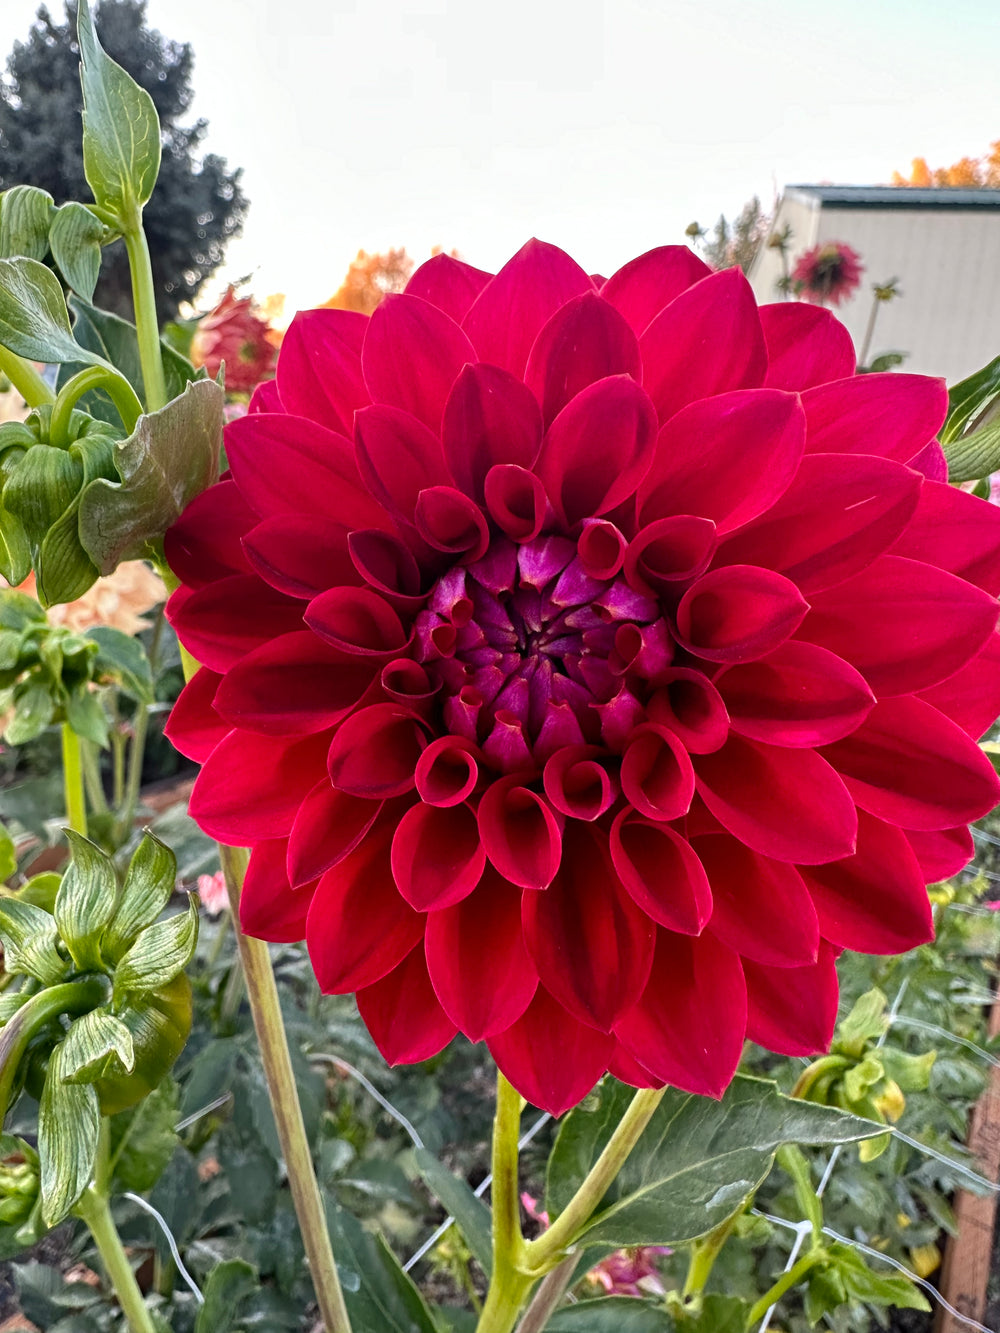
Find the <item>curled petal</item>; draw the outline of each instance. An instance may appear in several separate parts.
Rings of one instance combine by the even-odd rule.
[[[417,713],[394,703],[372,705],[348,717],[338,729],[329,748],[328,769],[334,786],[350,794],[371,799],[384,799],[405,794],[415,786],[414,769],[424,745],[426,725]]]
[[[821,934],[835,946],[879,954],[899,954],[933,938],[933,917],[920,866],[902,831],[859,810],[857,852],[851,856],[826,865],[804,867],[801,872],[816,906]]]
[[[711,888],[704,868],[691,844],[671,827],[625,809],[618,814],[611,829],[610,844],[612,859],[619,878],[632,898],[650,919],[669,930],[688,935],[699,935],[712,915],[713,905]]]
[[[747,1037],[770,1050],[794,1057],[806,1057],[829,1050],[838,1016],[839,985],[835,963],[837,951],[822,941],[816,962],[799,967],[772,968],[744,959],[743,968],[747,986],[748,1006]]]
[[[606,520],[592,519],[584,521],[584,526],[577,543],[578,555],[585,570],[590,576],[600,579],[612,579],[622,567],[628,543],[621,531],[612,523]]]
[[[823,754],[838,769],[858,806],[881,819],[908,829],[932,831],[950,828],[982,817],[1000,801],[1000,782],[987,756],[957,725],[928,704],[914,697],[883,699],[875,705],[865,722],[850,736],[825,748]]]
[[[399,654],[408,644],[409,638],[397,614],[385,600],[370,589],[340,586],[329,589],[312,600],[305,613],[306,624],[321,638],[345,654],[377,660],[387,660]]]
[[[805,439],[805,418],[797,396],[772,389],[756,389],[723,393],[691,402],[667,421],[659,433],[654,464],[639,490],[639,522],[645,525],[668,515],[693,514],[713,520],[721,534],[732,531],[769,509],[788,488],[801,461]]]
[[[712,270],[687,247],[678,245],[658,247],[630,261],[610,277],[600,288],[600,295],[619,310],[637,335],[641,334],[657,315],[682,292],[710,274]]]
[[[427,596],[422,580],[421,570],[410,548],[396,535],[376,529],[350,531],[348,538],[348,549],[351,561],[360,577],[392,606],[399,610],[412,612],[422,606]],[[344,579],[336,582],[346,583],[352,581]]]
[[[731,565],[708,572],[698,579],[682,597],[676,613],[677,638],[683,647],[709,661],[732,663],[749,661],[771,652],[792,635],[806,616],[808,605],[793,582],[774,571],[748,565]]]
[[[174,704],[163,733],[182,754],[198,763],[203,763],[215,747],[232,728],[215,710],[213,703],[222,676],[203,666],[195,674],[183,689]]]
[[[651,464],[656,434],[656,415],[647,394],[632,378],[619,375],[598,381],[579,392],[555,418],[546,435],[535,467],[561,523],[570,528],[585,518],[606,513],[633,494]]]
[[[476,353],[460,326],[437,307],[413,295],[408,293],[386,295],[371,316],[362,349],[362,368],[367,388],[374,402],[387,404],[410,413],[435,432],[439,430],[445,403],[455,380],[465,364],[476,360]]]
[[[464,557],[472,561],[482,558],[488,548],[490,535],[486,519],[479,507],[472,499],[451,487],[433,487],[421,491],[418,497],[414,517],[415,525],[422,538],[433,548],[455,557]]]
[[[475,814],[466,804],[444,807],[418,803],[409,809],[399,822],[393,839],[391,861],[394,878],[403,897],[418,911],[429,911],[451,906],[472,892],[479,881],[486,863],[486,854],[482,846]]]
[[[253,650],[226,674],[215,696],[215,709],[234,726],[271,735],[299,735],[326,730],[336,724],[361,701],[376,679],[375,666],[369,661],[360,661],[328,645],[307,630],[282,636]]]
[[[419,942],[425,917],[412,910],[399,893],[390,871],[389,829],[377,837],[369,837],[342,862],[322,876],[315,891],[307,920],[307,944],[312,965],[322,992],[330,994],[350,993],[375,983],[392,971]]]
[[[492,864],[510,882],[525,888],[542,889],[550,884],[559,866],[562,853],[561,831],[556,816],[542,797],[521,784],[523,779],[515,775],[495,781],[485,792],[480,802],[478,814],[479,827],[483,845]]]
[[[759,661],[725,668],[715,678],[714,683],[728,712],[734,732],[775,745],[810,747],[826,744],[848,735],[862,723],[876,700],[862,675],[836,655],[813,644],[789,640]]]
[[[350,559],[347,528],[321,516],[286,514],[275,515],[256,524],[243,539],[243,546],[251,566],[270,586],[292,598],[311,599],[329,587],[360,582]]]
[[[765,966],[781,968],[804,966],[817,960],[820,941],[819,921],[808,890],[795,867],[757,854],[733,837],[722,835],[695,838],[693,845],[709,878],[713,903],[712,932],[741,955]]]
[[[609,666],[614,674],[632,673],[652,682],[659,682],[666,675],[674,654],[674,644],[665,620],[661,618],[649,625],[622,624],[615,631],[614,648],[608,659]]]
[[[552,315],[535,340],[525,369],[525,381],[541,405],[546,428],[574,396],[592,383],[611,376],[626,375],[637,381],[641,379],[642,367],[638,342],[628,323],[616,309],[592,290],[570,300]]]
[[[251,936],[277,942],[297,942],[305,938],[307,913],[315,887],[315,882],[292,888],[285,873],[286,843],[284,839],[259,842],[253,849],[240,893],[239,906],[240,925],[244,932]]]
[[[732,1078],[741,1055],[747,1020],[746,984],[738,955],[707,932],[697,937],[681,935],[660,928],[649,982],[640,1000],[616,1025],[615,1032],[625,1049],[657,1078],[694,1094],[720,1097]]]
[[[415,769],[415,780],[418,793],[423,801],[432,806],[447,807],[460,805],[469,798],[477,785],[479,773],[475,747],[472,742],[461,736],[442,736],[430,742],[421,754]]]
[[[729,717],[719,691],[702,672],[694,669],[671,667],[658,678],[659,690],[649,699],[648,710],[650,720],[675,732],[686,749],[693,754],[711,753],[723,746],[729,733]]]
[[[290,885],[297,887],[317,879],[351,853],[363,840],[384,808],[382,802],[368,800],[339,791],[331,785],[329,778],[325,775],[302,799],[288,838],[286,871]]]
[[[369,402],[361,367],[361,350],[369,318],[357,312],[329,309],[297,312],[284,336],[278,361],[275,381],[283,411],[311,419],[350,436],[355,411]]]
[[[640,340],[644,368],[643,383],[656,408],[661,424],[692,401],[739,389],[760,387],[767,370],[767,354],[755,302],[748,282],[738,267],[712,274],[692,286],[667,305],[642,333]]]
[[[503,773],[517,773],[533,767],[531,751],[524,733],[524,722],[510,709],[497,709],[493,727],[483,745],[483,753],[490,762]]]
[[[406,284],[405,293],[429,302],[460,323],[475,299],[493,276],[443,252],[434,256],[416,269]]]
[[[428,709],[431,701],[441,689],[441,681],[432,681],[424,667],[408,657],[392,660],[382,668],[380,679],[382,689],[389,698],[418,712],[425,713]]]
[[[544,893],[526,893],[522,900],[522,918],[526,942],[545,987],[574,1017],[607,1033],[619,1016],[636,1002],[645,985],[653,958],[654,926],[617,882],[605,835],[591,826],[573,825],[567,831],[562,868]]]
[[[689,809],[694,791],[694,773],[688,753],[677,735],[666,728],[652,723],[646,723],[635,729],[622,757],[621,770],[622,789],[627,799],[636,810],[654,820],[667,821],[679,818]]]
[[[548,759],[543,772],[543,782],[546,795],[551,805],[559,812],[569,817],[590,822],[600,817],[614,802],[617,790],[607,769],[596,760],[605,753],[597,746],[575,744],[562,747]]]
[[[266,839],[288,837],[301,803],[321,775],[325,753],[329,746],[329,734],[290,739],[233,731],[216,746],[202,768],[191,795],[190,813],[205,832],[228,845],[240,846]]]
[[[485,503],[490,516],[501,530],[512,540],[523,543],[533,542],[538,536],[551,512],[544,486],[540,479],[520,466],[509,464],[498,464],[490,469],[486,477],[484,487]]]
[[[653,596],[663,593],[677,595],[685,583],[696,578],[706,570],[714,554],[716,545],[716,527],[710,519],[689,515],[677,515],[656,520],[643,526],[629,544],[624,563],[626,577],[631,586],[642,593]]]
[[[542,416],[536,398],[520,379],[495,365],[478,363],[466,365],[458,376],[445,406],[442,427],[443,448],[448,464],[458,486],[476,501],[483,500],[485,480],[492,467],[506,465],[530,468],[538,453],[542,436]]]
[[[759,312],[768,354],[767,386],[797,392],[831,381],[855,376],[856,362],[853,342],[845,326],[826,308],[808,303],[787,301],[762,306]]]
[[[733,735],[718,752],[694,757],[698,791],[709,810],[729,832],[752,849],[777,860],[813,864],[849,855],[854,850],[858,818],[851,795],[835,769],[814,750],[780,748],[755,742]]]
[[[506,1030],[523,1015],[537,989],[538,975],[524,942],[521,920],[521,894],[488,865],[478,889],[454,906],[428,914],[425,935],[425,951],[431,979],[442,1007],[471,1041],[478,1041]]]
[[[456,1035],[457,1028],[441,1007],[429,978],[422,945],[417,944],[405,958],[383,978],[359,990],[356,997],[359,1012],[375,1043],[389,1065],[422,1062],[439,1053]]]

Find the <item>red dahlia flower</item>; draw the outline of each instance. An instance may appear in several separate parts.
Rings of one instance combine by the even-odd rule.
[[[255,312],[252,297],[236,298],[234,286],[230,285],[219,304],[197,324],[190,348],[191,359],[196,366],[204,366],[211,377],[216,378],[223,361],[225,365],[225,383],[227,391],[248,393],[274,371],[276,355],[273,332],[267,322]]]
[[[805,300],[821,304],[827,302],[835,306],[848,298],[859,286],[864,269],[860,255],[851,247],[841,242],[830,242],[810,248],[798,260],[791,275],[793,290]]]
[[[276,375],[225,434],[231,474],[195,500],[166,538],[169,559],[183,582],[168,610],[182,640],[203,665],[175,706],[169,730],[179,748],[204,764],[190,808],[208,834],[253,848],[241,909],[245,929],[269,940],[305,939],[322,989],[354,993],[373,1037],[390,1062],[424,1060],[461,1032],[488,1045],[507,1078],[534,1104],[562,1113],[608,1069],[627,1082],[719,1095],[734,1074],[745,1036],[786,1054],[811,1054],[829,1044],[837,1009],[836,955],[843,948],[895,954],[932,937],[926,882],[954,873],[971,854],[967,824],[998,801],[998,780],[975,742],[1000,709],[1000,512],[948,485],[936,434],[947,408],[942,382],[907,374],[857,376],[850,337],[826,310],[793,303],[758,308],[739,269],[713,273],[685,248],[658,248],[597,281],[558,248],[531,241],[494,278],[441,254],[368,317],[331,308],[297,315],[284,340]]]

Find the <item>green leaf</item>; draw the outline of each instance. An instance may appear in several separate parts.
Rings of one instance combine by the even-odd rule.
[[[49,218],[54,206],[52,196],[45,191],[32,186],[18,185],[0,194],[0,257],[9,258],[20,256],[43,261],[49,249]]]
[[[920,1055],[910,1054],[890,1045],[885,1045],[879,1053],[887,1075],[897,1083],[903,1092],[927,1091],[931,1072],[937,1057],[937,1052],[932,1050]]]
[[[0,628],[19,631],[48,623],[45,613],[35,598],[14,590],[0,590]]]
[[[240,1305],[260,1288],[257,1271],[243,1259],[230,1259],[217,1264],[209,1273],[203,1289],[204,1303],[199,1311],[195,1326],[195,1333],[231,1333],[236,1323]]]
[[[197,898],[191,895],[187,912],[178,913],[145,929],[116,966],[114,981],[114,997],[116,1004],[129,994],[140,994],[155,990],[165,985],[184,970],[194,953],[197,942],[199,919]]]
[[[16,586],[24,581],[30,571],[30,546],[21,520],[0,504],[0,575],[9,583]]]
[[[4,882],[16,872],[17,866],[17,860],[14,842],[6,826],[0,821],[0,882]]]
[[[152,671],[144,646],[139,639],[109,626],[97,626],[87,632],[87,637],[99,645],[94,664],[96,674],[111,677],[128,694],[139,702],[149,704],[154,701],[154,692]]]
[[[41,1163],[41,1193],[43,1218],[48,1226],[54,1226],[68,1214],[90,1182],[96,1158],[101,1118],[96,1089],[90,1084],[73,1084],[64,1082],[64,1046],[62,1042],[52,1051],[38,1112],[38,1150]]]
[[[40,907],[20,898],[4,897],[0,899],[0,938],[3,942],[6,971],[13,973],[21,973],[35,978],[46,986],[57,983],[66,975],[68,965],[56,949],[57,929],[54,917]]]
[[[1000,469],[1000,420],[993,420],[955,441],[943,446],[948,465],[948,480],[952,483],[962,483],[983,478]]]
[[[132,944],[140,933],[155,922],[171,897],[177,881],[177,867],[175,855],[167,846],[147,831],[143,836],[130,862],[117,910],[102,939],[102,955],[115,963]]]
[[[135,1052],[131,1031],[107,1009],[94,1009],[74,1021],[64,1039],[61,1065],[63,1081],[70,1083],[94,1083],[105,1075],[113,1076],[131,1072],[135,1065]]]
[[[99,274],[101,259],[101,244],[106,232],[105,226],[90,209],[77,202],[68,202],[55,211],[49,230],[48,240],[55,261],[68,285],[86,301],[91,301]]]
[[[29,878],[22,888],[18,889],[17,896],[19,900],[33,904],[50,914],[53,914],[55,900],[61,881],[61,875],[56,872],[41,872]]]
[[[812,1146],[858,1141],[882,1132],[882,1127],[831,1108],[787,1098],[770,1081],[737,1076],[720,1101],[668,1089],[623,1169],[581,1235],[586,1245],[680,1244],[707,1233],[734,1213],[769,1173],[777,1147],[789,1142]],[[553,1219],[563,1210],[609,1140],[635,1093],[609,1077],[600,1087],[597,1097],[576,1108],[563,1120],[548,1167],[546,1207]]]
[[[27,452],[5,485],[3,495],[4,506],[21,520],[31,546],[37,550],[52,527],[74,503],[84,482],[85,476],[82,461],[67,450],[40,443]]]
[[[122,559],[147,556],[190,501],[216,479],[222,430],[224,395],[219,386],[208,380],[189,384],[183,394],[158,412],[141,417],[134,434],[117,446],[115,460],[122,483],[96,480],[85,488],[80,504],[80,534],[83,545],[101,571],[109,574]]]
[[[661,1305],[637,1298],[615,1296],[583,1301],[555,1310],[545,1325],[546,1333],[675,1333],[676,1326],[673,1319]],[[725,1325],[716,1333],[730,1333]]]
[[[78,500],[74,502],[50,527],[41,542],[36,560],[37,588],[40,602],[45,606],[69,603],[82,596],[96,581],[99,571],[80,543],[78,532]]]
[[[833,1047],[838,1051],[857,1057],[862,1055],[869,1043],[877,1041],[887,1029],[889,1023],[886,996],[877,988],[872,988],[859,997],[850,1011],[838,1025]]]
[[[939,436],[942,445],[946,446],[959,439],[973,421],[983,413],[1000,395],[1000,356],[981,369],[949,389],[949,409],[945,424]]]
[[[113,314],[96,308],[72,295],[68,303],[74,318],[73,329],[74,338],[79,345],[113,365],[130,383],[141,400],[145,401],[145,392],[136,330],[133,324]],[[196,371],[189,361],[161,339],[160,347],[168,398],[172,399],[180,395],[188,383],[207,378],[203,368]],[[95,389],[83,396],[78,405],[103,422],[120,428],[120,415],[104,389]],[[83,365],[62,365],[57,383],[59,390]]]
[[[148,200],[155,185],[160,163],[160,137],[158,117],[151,96],[105,53],[97,38],[87,0],[80,0],[78,11],[78,32],[84,105],[83,114],[83,142],[84,172],[98,205],[114,217],[126,231],[139,225],[141,208]]]
[[[79,736],[91,741],[102,749],[108,745],[108,719],[98,695],[85,684],[80,686],[69,693],[64,704],[66,720],[70,728]]]
[[[30,681],[14,690],[14,715],[5,730],[5,741],[11,745],[24,744],[40,735],[53,720],[56,705],[50,689],[40,682]]]
[[[72,850],[72,861],[65,873],[56,899],[54,915],[61,935],[79,970],[100,969],[102,964],[100,948],[101,935],[113,917],[118,899],[118,884],[111,859],[98,847],[80,834],[68,829],[66,835]]]
[[[492,1271],[491,1215],[488,1207],[474,1193],[465,1181],[449,1170],[426,1148],[418,1148],[414,1155],[416,1166],[430,1191],[454,1218],[467,1244],[489,1279]]]
[[[46,266],[33,258],[0,259],[0,344],[19,355],[35,361],[59,363],[66,362],[83,362],[87,364],[101,364],[102,359],[82,348],[73,339],[62,289],[56,275]]]
[[[915,1309],[929,1312],[931,1307],[916,1285],[908,1278],[895,1272],[891,1274],[879,1273],[870,1268],[864,1256],[852,1246],[845,1244],[834,1244],[828,1249],[829,1260],[825,1272],[828,1277],[833,1271],[842,1286],[847,1301],[856,1300],[869,1304]]]
[[[326,1208],[333,1248],[351,1322],[356,1330],[376,1330],[380,1333],[437,1333],[435,1322],[423,1298],[382,1238],[370,1235],[352,1215],[334,1205]]]
[[[110,1120],[112,1182],[115,1190],[145,1193],[156,1184],[172,1157],[179,1140],[174,1127],[178,1119],[179,1088],[175,1081],[167,1075],[134,1109],[122,1112]]]

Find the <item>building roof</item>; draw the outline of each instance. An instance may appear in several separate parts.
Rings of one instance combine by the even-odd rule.
[[[1000,209],[1000,189],[976,189],[947,187],[927,188],[904,186],[871,186],[794,184],[785,186],[784,196],[797,196],[800,202],[816,207],[821,206],[827,209],[935,209],[958,210]]]

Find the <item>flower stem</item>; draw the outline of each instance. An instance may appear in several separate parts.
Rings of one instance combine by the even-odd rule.
[[[37,407],[54,401],[55,395],[46,382],[30,362],[0,344],[0,372],[6,375],[30,407]]]
[[[683,1297],[691,1297],[702,1293],[718,1256],[743,1212],[744,1206],[701,1239],[694,1242],[691,1247],[688,1270],[683,1290]]]
[[[752,1306],[747,1319],[747,1329],[752,1328],[785,1293],[798,1284],[810,1269],[825,1258],[823,1249],[815,1249],[802,1256],[794,1266],[781,1276],[765,1294]]]
[[[123,839],[127,839],[133,823],[138,802],[148,722],[148,709],[146,703],[140,703],[134,716],[132,729],[133,733],[129,752],[127,781],[125,786],[123,803],[118,815],[118,823]]]
[[[80,744],[80,740],[68,722],[63,722],[61,729],[63,773],[66,812],[69,828],[85,836],[87,835],[86,805]]]
[[[663,1097],[665,1089],[639,1089],[600,1156],[574,1196],[548,1229],[524,1247],[528,1269],[536,1272],[551,1267],[553,1260],[561,1260],[564,1251],[576,1238],[599,1204],[641,1135]]]
[[[112,1217],[107,1196],[91,1184],[84,1193],[74,1210],[86,1224],[91,1233],[113,1288],[133,1333],[157,1333],[151,1313],[146,1305],[123,1247]]]
[[[492,1239],[493,1269],[486,1301],[477,1324],[477,1333],[510,1333],[534,1279],[524,1271],[523,1258],[526,1248],[520,1225],[518,1185],[518,1145],[522,1104],[520,1096],[498,1070],[496,1103],[492,1147]]]
[[[50,423],[50,443],[61,447],[69,442],[68,433],[70,419],[76,402],[87,392],[98,387],[104,388],[111,398],[127,432],[131,434],[142,411],[142,405],[135,392],[125,377],[111,366],[91,365],[72,377],[64,386],[56,398]]]
[[[570,1254],[554,1269],[542,1281],[517,1329],[517,1333],[542,1333],[550,1316],[558,1306],[570,1283],[579,1257],[575,1254]]]
[[[239,898],[248,860],[247,850],[220,846],[220,855],[230,901],[233,927],[247,984],[247,989],[275,1121],[320,1310],[328,1333],[351,1333],[351,1326],[339,1280],[299,1102],[269,951],[265,942],[245,936],[239,926]]]
[[[159,332],[151,265],[147,241],[139,219],[135,225],[125,230],[124,237],[131,273],[134,309],[147,412],[154,412],[165,406],[168,400],[159,340]]]

